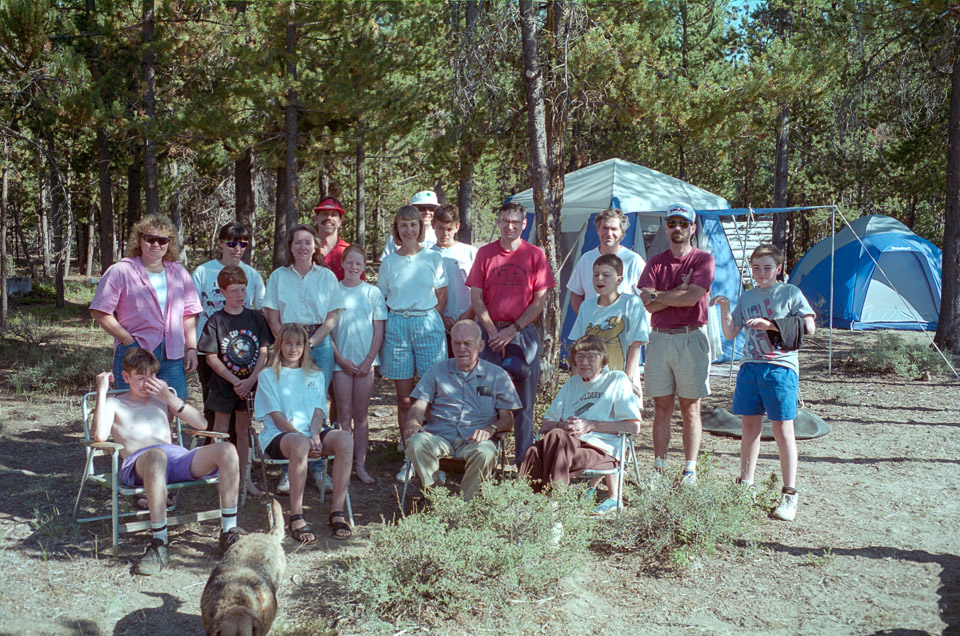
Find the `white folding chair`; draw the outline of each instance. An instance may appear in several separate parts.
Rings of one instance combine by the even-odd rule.
[[[77,524],[111,519],[112,531],[111,535],[113,554],[117,555],[119,534],[151,528],[149,520],[119,523],[120,518],[149,516],[149,510],[119,511],[119,495],[132,496],[146,494],[143,486],[130,487],[119,483],[118,478],[122,445],[114,442],[98,442],[91,437],[91,420],[96,404],[96,392],[89,392],[81,397],[84,434],[83,444],[86,452],[86,461],[72,515]],[[111,490],[111,514],[79,517],[81,501],[88,481]],[[229,436],[223,433],[183,427],[180,418],[175,418],[173,423],[176,443],[183,446],[183,434],[194,436],[194,444],[198,437],[207,437],[219,442]],[[167,524],[171,526],[221,518],[219,502],[217,508],[167,517]],[[168,491],[202,485],[218,485],[218,477],[209,477],[166,485]],[[110,458],[109,468],[98,471],[94,459],[105,455]],[[124,393],[124,390],[111,390],[107,395]]]
[[[630,461],[633,465],[637,482],[640,483],[640,472],[632,434],[622,431],[619,435],[621,439],[620,451],[618,459],[618,464],[615,468],[607,469],[589,469],[582,472],[577,478],[591,479],[611,475],[617,475],[618,485],[617,508],[617,518],[621,514],[623,506],[623,495],[627,462]]]

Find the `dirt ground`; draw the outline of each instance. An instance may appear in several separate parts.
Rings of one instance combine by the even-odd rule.
[[[554,599],[529,603],[529,633],[584,634],[960,634],[960,538],[957,533],[960,448],[960,382],[942,375],[927,381],[906,381],[892,377],[861,377],[839,369],[827,377],[827,333],[821,331],[801,355],[801,387],[807,406],[826,420],[834,431],[823,438],[800,442],[800,510],[795,523],[766,521],[758,547],[737,547],[700,560],[685,572],[656,578],[643,574],[631,555],[593,555],[588,567]],[[120,558],[109,557],[109,526],[100,522],[79,527],[69,519],[83,464],[78,396],[51,398],[4,393],[0,410],[0,634],[160,634],[200,633],[199,598],[216,558],[216,523],[172,528],[172,565],[161,577],[134,577],[131,567],[148,541],[145,533],[122,536]],[[393,476],[399,468],[391,386],[379,380],[373,407],[371,469],[378,483],[350,485],[357,526],[353,541],[331,541],[325,522],[329,504],[320,505],[317,491],[307,493],[307,515],[322,541],[300,550],[287,538],[288,570],[281,591],[276,633],[352,633],[354,627],[330,609],[337,593],[324,574],[344,554],[364,554],[370,531],[396,516],[398,508]],[[738,471],[738,440],[705,435],[702,449],[715,455],[716,470],[732,480]],[[265,508],[254,500],[241,510],[241,525],[252,531],[266,526]],[[703,408],[729,407],[731,392],[725,377],[713,377],[714,392]],[[759,475],[779,470],[775,443],[763,442]],[[872,335],[836,332],[835,350],[845,357],[855,342]],[[649,427],[637,441],[643,470],[653,463]],[[405,633],[492,633],[495,625],[434,631],[413,627]],[[675,425],[671,459],[679,462],[679,425]],[[106,497],[96,490],[94,500],[105,503]],[[653,417],[649,400],[644,418]]]

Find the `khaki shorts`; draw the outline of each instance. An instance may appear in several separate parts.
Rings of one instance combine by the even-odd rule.
[[[710,349],[704,326],[688,333],[666,334],[651,330],[644,363],[644,380],[646,395],[652,398],[674,395],[687,399],[697,399],[710,395],[709,379]]]

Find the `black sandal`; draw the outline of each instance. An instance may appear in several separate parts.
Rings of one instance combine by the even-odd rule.
[[[293,528],[293,522],[300,520],[304,520],[304,514],[296,514],[289,517],[289,527],[291,536],[302,545],[313,543],[317,541],[316,535],[312,531],[310,525],[306,523],[304,525],[297,528]],[[312,539],[308,539],[303,535],[309,535],[313,537]]]
[[[333,538],[339,540],[349,539],[352,535],[352,531],[350,527],[346,522],[346,517],[343,511],[332,511],[329,516],[329,523],[332,533]],[[344,520],[342,521],[335,521],[333,520],[338,517]],[[347,533],[343,534],[344,530]]]

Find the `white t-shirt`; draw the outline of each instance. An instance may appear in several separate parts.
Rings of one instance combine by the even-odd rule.
[[[542,419],[561,422],[572,416],[583,419],[609,422],[642,419],[642,411],[640,403],[633,391],[630,380],[622,371],[604,370],[589,382],[585,382],[579,375],[574,375],[564,383]],[[613,457],[619,457],[621,438],[615,434],[589,432],[578,439]]]
[[[192,275],[192,279],[198,293],[204,311],[197,316],[197,333],[201,334],[207,319],[224,306],[225,300],[217,282],[217,277],[224,266],[216,259],[202,264],[196,268]],[[247,292],[245,302],[245,307],[256,310],[261,309],[265,291],[265,285],[261,275],[256,269],[240,261],[239,265],[245,273],[247,278]]]
[[[157,273],[147,272],[148,277],[156,293],[162,315],[166,315],[167,293],[168,288],[166,278],[166,273],[165,269],[162,271]]]
[[[369,354],[373,336],[373,321],[387,319],[387,309],[382,293],[377,287],[361,281],[359,285],[349,288],[341,282],[341,291],[345,306],[333,332],[333,337],[342,356],[357,365]],[[343,370],[336,363],[333,370]],[[379,365],[378,356],[374,361],[374,366]]]
[[[429,226],[425,228],[424,241],[420,243],[420,246],[428,249],[435,245],[436,241],[436,235],[434,229]],[[380,256],[381,263],[388,255],[396,252],[398,248],[395,242],[391,231],[388,237],[388,239]]]
[[[621,293],[617,300],[607,307],[599,306],[597,297],[585,300],[582,304],[570,334],[571,341],[589,334],[596,335],[603,341],[609,357],[609,368],[613,370],[624,370],[628,349],[633,342],[646,343],[649,338],[649,324],[643,304],[639,297],[631,294]]]
[[[306,276],[301,276],[292,266],[278,268],[271,274],[266,286],[263,307],[271,309],[279,310],[281,324],[294,323],[304,325],[321,324],[330,311],[344,308],[340,286],[334,274],[327,268],[314,264]]]
[[[307,374],[300,368],[280,368],[280,377],[278,378],[272,367],[268,367],[259,375],[255,403],[254,416],[263,422],[264,426],[259,436],[261,447],[265,449],[280,432],[269,413],[280,412],[300,433],[309,436],[311,423],[315,409],[319,408],[326,414],[326,396],[323,374],[320,370]]]
[[[425,248],[413,255],[403,257],[397,253],[390,254],[383,261],[380,268],[377,283],[390,310],[397,311],[427,311],[436,307],[438,301],[434,290],[446,287],[448,283],[443,264],[443,259],[439,253],[430,249]]]
[[[586,299],[595,298],[597,294],[593,286],[593,264],[600,255],[599,246],[582,255],[576,264],[567,285],[568,289],[573,293],[581,295]],[[616,255],[623,263],[623,279],[617,290],[622,294],[636,294],[636,287],[645,265],[644,259],[637,253],[621,245]]]
[[[466,281],[474,262],[477,252],[477,248],[470,244],[455,242],[453,246],[446,248],[442,248],[435,245],[431,248],[442,256],[448,283],[447,287],[448,293],[447,304],[443,314],[456,320],[471,307],[470,288],[466,285]]]

